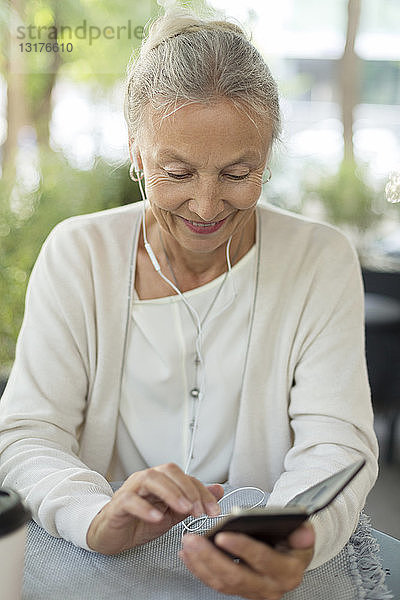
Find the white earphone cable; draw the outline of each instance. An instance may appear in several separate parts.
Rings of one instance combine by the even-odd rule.
[[[152,263],[156,271],[161,277],[180,297],[190,312],[190,314],[194,316],[197,333],[195,345],[200,367],[202,372],[202,377],[196,405],[196,409],[193,421],[191,440],[184,471],[187,475],[189,468],[193,453],[195,437],[202,401],[205,394],[205,375],[204,362],[202,354],[202,337],[203,333],[202,324],[199,316],[197,312],[191,305],[176,285],[165,276],[161,271],[161,267],[147,238],[145,218],[145,206],[147,199],[145,195],[140,177],[138,177],[138,181],[141,194],[143,200],[142,221],[142,228],[145,248]],[[226,248],[226,257],[229,274],[231,271],[231,263],[229,253],[232,236],[229,237]]]
[[[196,344],[196,351],[202,371],[202,376],[193,425],[190,445],[184,472],[188,475],[193,452],[195,437],[200,411],[201,403],[205,393],[205,374],[204,363],[201,350],[202,348],[202,336],[203,332],[200,318],[197,312],[191,305],[176,285],[172,282],[163,274],[159,263],[150,244],[147,239],[145,217],[146,217],[145,208],[147,199],[142,184],[140,177],[138,177],[139,188],[143,200],[142,219],[142,225],[144,244],[147,253],[156,271],[168,285],[170,285],[183,301],[190,312],[194,316],[197,329]],[[230,513],[224,513],[216,517],[203,516],[192,520],[187,524],[182,521],[183,529],[182,536],[186,531],[190,532],[205,531],[209,528],[203,528],[204,523],[209,519],[218,519]],[[245,490],[252,490],[261,494],[261,499],[254,503],[251,508],[261,505],[265,501],[266,493],[259,488],[247,486],[238,488],[227,493],[218,502],[219,504],[235,493]],[[226,257],[228,269],[228,275],[232,270],[229,252],[232,236],[230,236],[226,246]],[[138,174],[139,170],[136,160],[132,161]],[[235,295],[236,295],[236,290],[232,281]],[[197,527],[192,527],[197,523],[200,523]]]

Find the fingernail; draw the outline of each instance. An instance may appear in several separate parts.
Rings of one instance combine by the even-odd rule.
[[[225,533],[219,533],[215,536],[214,541],[217,545],[223,545],[225,541],[226,543],[226,538],[224,534]]]
[[[152,509],[149,514],[152,519],[157,520],[161,519],[163,515],[162,514],[162,513],[155,509]]]
[[[218,516],[220,513],[220,508],[218,504],[217,503],[209,502],[211,503],[206,503],[205,507],[206,505],[207,514],[211,516]]]

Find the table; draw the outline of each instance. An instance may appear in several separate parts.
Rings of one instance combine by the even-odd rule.
[[[178,555],[181,544],[182,526],[178,524],[163,536],[147,544],[113,556],[107,556],[83,550],[62,539],[51,536],[34,522],[30,520],[28,528],[22,600],[119,600],[126,599],[149,600],[223,600],[240,597],[223,595],[211,589],[198,580],[188,571]],[[284,600],[345,600],[372,599],[387,600],[393,597],[388,591],[385,581],[385,573],[380,564],[378,543],[372,535],[368,517],[362,514],[357,529],[343,550],[329,562],[314,570],[307,572],[300,587],[284,596]]]
[[[393,595],[396,600],[400,600],[400,540],[392,537],[385,533],[373,529],[372,534],[377,540],[380,546],[380,554],[384,570],[386,574],[386,582]]]

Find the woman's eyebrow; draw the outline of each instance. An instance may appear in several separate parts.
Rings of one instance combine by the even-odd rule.
[[[189,166],[197,166],[192,164],[184,157],[180,155],[174,150],[170,149],[166,149],[157,154],[159,159],[165,158],[174,159],[185,164]],[[245,160],[259,160],[260,158],[259,153],[254,151],[248,151],[234,159],[229,163],[222,167],[221,168],[232,166],[241,162]]]

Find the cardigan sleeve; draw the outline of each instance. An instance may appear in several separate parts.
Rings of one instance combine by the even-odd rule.
[[[79,435],[85,416],[86,402],[90,387],[90,376],[95,367],[89,347],[95,332],[94,306],[89,259],[85,244],[71,234],[69,225],[64,223],[54,229],[43,246],[32,272],[27,291],[24,318],[17,344],[15,360],[6,389],[0,403],[0,483],[19,492],[31,510],[35,521],[54,536],[62,537],[78,546],[90,550],[86,542],[86,533],[93,518],[112,497],[112,490],[106,479],[83,463],[79,457]]]
[[[373,428],[373,417],[365,357],[363,287],[359,263],[355,250],[342,233],[324,228],[321,234],[329,239],[314,258],[310,267],[313,272],[302,307],[295,343],[296,362],[289,400],[288,412],[293,442],[284,460],[284,471],[275,484],[268,502],[269,505],[284,505],[297,494],[361,457],[366,458],[366,466],[329,507],[311,517],[316,533],[315,554],[309,569],[319,566],[337,554],[344,546],[355,529],[367,495],[376,480],[378,447]],[[322,231],[316,230],[317,238]]]

